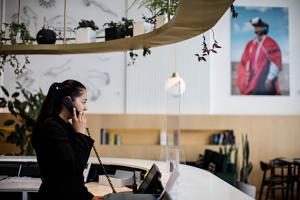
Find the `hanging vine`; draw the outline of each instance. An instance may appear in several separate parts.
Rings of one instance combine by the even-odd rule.
[[[10,24],[4,23],[5,28],[8,29],[8,37],[10,38],[6,39],[5,36],[6,32],[3,30],[1,30],[0,35],[0,45],[5,45],[7,41],[10,41],[11,45],[24,44],[32,44],[33,42],[33,37],[31,36],[24,23],[20,23],[20,24],[13,22]],[[0,77],[4,72],[4,68],[7,64],[11,66],[14,70],[15,75],[20,75],[26,67],[26,65],[30,64],[29,57],[25,54],[23,61],[20,60],[20,56],[16,56],[15,54],[2,54],[4,55],[0,55]]]

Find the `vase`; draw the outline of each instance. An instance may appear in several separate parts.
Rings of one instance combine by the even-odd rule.
[[[38,44],[55,44],[56,40],[56,36],[55,32],[49,29],[42,28],[37,34],[36,39]]]

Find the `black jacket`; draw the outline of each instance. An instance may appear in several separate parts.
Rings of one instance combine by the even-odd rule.
[[[44,200],[50,199],[53,200],[67,199],[78,200],[89,200],[93,198],[93,194],[89,193],[84,184],[83,171],[86,165],[94,141],[89,137],[83,134],[75,132],[71,124],[66,122],[58,116],[56,116],[46,120],[33,134],[33,143],[36,153],[41,175],[42,181],[39,191],[39,199]]]

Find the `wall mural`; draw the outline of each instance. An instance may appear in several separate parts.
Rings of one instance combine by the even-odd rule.
[[[97,7],[102,11],[116,17],[118,17],[118,14],[116,13],[106,5],[103,3],[99,1],[93,0],[83,0],[84,4],[88,7],[92,5]]]
[[[122,107],[117,105],[123,105],[123,89],[124,83],[125,53],[92,54],[62,55],[49,55],[29,56],[30,64],[23,74],[16,78],[23,86],[33,91],[41,87],[45,94],[51,83],[68,79],[75,79],[84,83],[89,90],[89,99],[93,102],[91,111],[96,112],[123,112]],[[100,29],[97,33],[97,36],[104,36],[104,31],[103,24],[112,21],[120,21],[119,16],[125,16],[126,6],[125,2],[120,3],[119,0],[104,1],[96,0],[73,0],[68,2],[66,31],[67,29],[67,38],[74,38],[75,34],[74,29],[78,24],[81,19],[93,19]],[[46,0],[28,0],[26,1],[21,1],[21,5],[20,22],[24,22],[33,37],[35,37],[37,32],[44,26],[44,18],[46,18],[49,27],[52,28],[61,38],[63,35],[64,16],[63,15],[64,1]],[[16,22],[18,17],[17,10],[17,1],[6,0],[6,15],[4,21],[7,23]],[[4,80],[4,84],[9,88],[14,88],[15,83],[11,79],[12,75],[8,75]],[[74,40],[68,40],[67,43],[74,43]],[[62,43],[61,39],[56,43]],[[101,101],[101,105],[96,102]]]
[[[72,59],[67,60],[65,63],[64,63],[58,66],[50,67],[46,72],[45,70],[44,76],[51,76],[53,78],[57,77],[58,75],[62,74],[71,70],[71,67],[70,66],[66,66],[70,63],[71,63]]]
[[[56,1],[54,0],[39,0],[39,5],[42,7],[46,8],[50,8],[55,7]]]
[[[20,21],[24,23],[28,29],[29,30],[30,30],[32,35],[34,35],[36,34],[38,30],[38,25],[37,27],[38,22],[38,18],[39,18],[38,14],[30,7],[26,5],[21,9],[20,20]],[[11,17],[11,21],[13,22],[17,22],[18,20],[18,13],[14,13]]]

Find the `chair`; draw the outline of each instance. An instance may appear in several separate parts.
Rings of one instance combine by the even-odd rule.
[[[275,159],[270,162],[271,163],[266,163],[261,161],[260,164],[261,169],[263,172],[263,176],[260,189],[259,200],[261,200],[262,194],[265,186],[266,188],[267,186],[266,200],[270,197],[269,196],[270,191],[273,198],[275,197],[275,191],[277,190],[281,190],[282,199],[288,199],[289,190],[291,190],[292,196],[293,198],[293,181],[289,169],[290,171],[290,164],[287,162],[279,159]]]
[[[293,163],[294,165],[294,170],[293,174],[294,174],[296,186],[296,199],[299,200],[300,200],[300,158],[295,158]]]
[[[230,166],[228,163],[227,156],[218,152],[207,149],[206,149],[204,153],[204,156],[197,162],[197,166],[208,171],[209,171],[217,176],[223,180],[236,187],[237,183],[236,182],[237,177],[236,173],[235,166]]]

